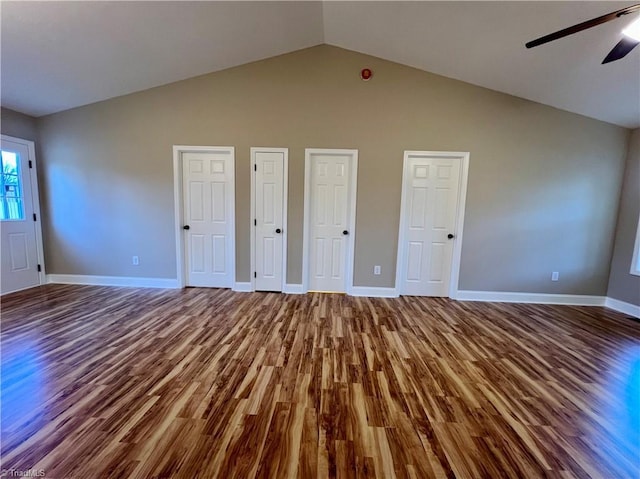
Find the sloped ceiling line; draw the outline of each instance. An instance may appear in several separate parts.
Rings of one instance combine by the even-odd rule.
[[[367,54],[630,128],[640,127],[640,48],[620,61],[601,66],[602,59],[619,40],[623,27],[639,16],[634,14],[529,51],[523,45],[536,37],[634,3],[601,1],[507,2],[462,1],[446,2],[429,1],[223,2],[1,2],[1,68],[2,105],[36,117],[324,43]]]

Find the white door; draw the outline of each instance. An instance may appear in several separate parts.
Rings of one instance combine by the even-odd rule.
[[[460,156],[452,157],[424,152],[405,152],[402,198],[399,266],[399,293],[405,295],[434,296],[449,296],[453,250],[455,241],[461,166],[462,160]]]
[[[253,207],[255,235],[254,240],[255,265],[254,276],[256,290],[282,292],[286,270],[286,205],[285,197],[286,187],[286,173],[288,149],[252,148],[251,151],[254,168],[254,203]]]
[[[235,281],[234,170],[234,150],[230,148],[222,148],[206,151],[182,151],[183,183],[183,218],[185,234],[185,256],[186,286],[229,288],[233,286]]]
[[[1,237],[1,294],[40,285],[41,279],[38,249],[39,213],[37,206],[37,184],[33,167],[35,159],[31,157],[33,149],[28,147],[31,142],[18,140],[14,141],[3,135],[1,145],[0,201]]]
[[[357,150],[307,150],[307,162],[306,160],[308,198],[306,202],[305,218],[308,230],[307,240],[308,254],[308,290],[328,292],[346,292],[349,288],[353,267],[353,242],[355,219],[355,181],[357,173]]]

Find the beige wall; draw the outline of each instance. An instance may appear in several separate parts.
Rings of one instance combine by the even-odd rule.
[[[614,251],[612,261],[607,296],[640,306],[640,277],[630,274],[631,263],[640,213],[640,128],[632,132],[628,152],[616,230]]]
[[[469,151],[471,156],[460,285],[462,289],[587,294],[606,293],[619,193],[629,130],[336,47],[320,46],[45,117],[39,120],[45,175],[43,195],[49,214],[45,219],[48,271],[55,273],[175,278],[172,158],[173,144],[236,146],[237,281],[249,281],[250,146],[289,147],[289,222],[288,283],[301,282],[304,148],[358,148],[359,154],[355,271],[355,285],[390,287],[394,285],[403,149]],[[362,67],[373,68],[374,78],[365,84],[357,76]],[[382,276],[372,276],[373,264],[382,265]],[[550,282],[551,271],[560,271],[560,282]],[[140,255],[140,267],[131,266],[131,255]]]
[[[30,116],[4,108],[0,108],[0,129],[3,134],[28,140],[35,141],[37,136],[36,123],[36,119]]]

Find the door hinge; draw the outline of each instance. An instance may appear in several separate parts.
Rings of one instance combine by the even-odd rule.
[[[254,278],[257,278],[257,272],[254,272]]]
[[[33,220],[34,222],[37,221],[37,217],[35,213],[33,215]]]
[[[257,164],[254,164],[254,171],[257,171]]]
[[[42,271],[41,265],[39,263],[37,266],[37,271],[40,272]]]
[[[28,161],[29,168],[33,168],[33,165],[31,160]]]
[[[254,226],[257,226],[257,219],[254,219]]]

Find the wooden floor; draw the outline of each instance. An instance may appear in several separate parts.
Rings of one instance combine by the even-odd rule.
[[[52,285],[2,298],[2,470],[43,470],[47,478],[325,478],[329,477],[468,478],[640,478],[640,322],[603,308],[474,303],[428,298],[372,299],[325,294],[287,295],[200,289],[164,290]]]

